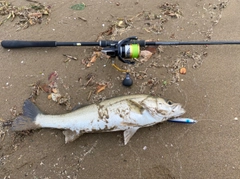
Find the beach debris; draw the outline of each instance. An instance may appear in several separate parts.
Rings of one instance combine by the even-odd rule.
[[[165,86],[169,83],[165,80],[163,80],[162,84]]]
[[[155,54],[158,50],[158,46],[148,46],[144,48],[146,49],[144,50],[146,50],[152,53],[153,54]]]
[[[217,5],[220,11],[221,10],[222,10],[226,8],[229,2],[229,0],[221,2],[218,4]]]
[[[158,34],[162,32],[164,28],[163,25],[165,23],[169,20],[161,14],[155,14],[151,12],[144,12],[144,16],[145,24],[144,22],[145,28],[143,29],[147,32],[152,32],[156,34]]]
[[[5,125],[6,127],[5,122],[1,117],[0,119],[0,137],[1,141],[4,141],[6,133],[7,132],[3,129],[4,127]],[[1,162],[1,158],[0,160]],[[10,125],[9,124],[9,126],[10,126]]]
[[[109,36],[112,35],[115,30],[116,26],[115,28],[115,24],[113,24],[109,26],[108,29],[100,33],[97,38],[96,41],[98,41],[102,39],[104,39],[105,36]]]
[[[186,74],[187,71],[185,67],[183,67],[179,69],[180,74]]]
[[[219,1],[219,3],[215,4],[217,3],[202,4],[202,8],[204,9],[206,14],[204,15],[203,16],[203,17],[208,16],[209,19],[210,17],[210,21],[212,24],[214,26],[218,24],[222,17],[222,11],[228,6],[229,0],[225,0],[227,1]]]
[[[162,16],[160,14],[156,14],[151,12],[146,11],[148,12],[144,12],[144,20],[151,20],[160,19]]]
[[[91,90],[90,89],[87,99],[87,101],[89,101],[92,95],[93,91]]]
[[[51,89],[47,91],[50,93],[47,98],[50,100],[52,100],[60,105],[64,105],[66,106],[66,110],[71,110],[70,95],[67,93],[64,95],[61,94],[57,84],[58,75],[59,74],[55,71],[51,73],[48,78],[48,87]]]
[[[29,28],[27,27],[37,24],[41,24],[45,16],[49,17],[51,11],[51,7],[50,6],[46,6],[37,1],[29,0],[28,1],[32,3],[28,6],[24,6],[18,7],[6,1],[0,1],[0,15],[5,17],[0,22],[0,26],[8,20],[9,20],[13,21],[16,18],[18,18],[18,22],[16,23],[19,27],[18,26],[17,30]],[[47,18],[47,22],[51,21],[49,20],[51,19]]]
[[[95,61],[96,63],[97,58],[98,58],[103,54],[100,52],[93,52],[91,59],[89,61],[86,66],[89,68],[90,67],[94,64]]]
[[[171,83],[175,83],[180,81],[180,71],[179,73],[180,68],[184,66],[183,64],[185,64],[185,60],[184,62],[185,59],[181,58],[177,58],[171,66],[167,68],[170,68],[170,72],[172,73],[172,78]]]
[[[59,93],[51,93],[51,96],[48,96],[48,99],[52,99],[53,101],[58,102],[58,101],[61,97],[61,94]]]
[[[132,71],[131,74],[137,79],[143,80],[143,79],[147,78],[147,68],[143,71],[139,71],[135,72],[137,71]]]
[[[172,18],[180,18],[182,15],[182,13],[180,9],[178,4],[176,4],[165,2],[167,3],[165,3],[160,6],[159,6],[161,14],[166,15]]]
[[[78,17],[78,19],[83,20],[85,22],[88,20],[82,17]]]
[[[150,87],[151,90],[153,87],[158,85],[159,84],[159,80],[155,77],[152,78],[152,76],[148,81],[144,83],[144,85]]]
[[[156,34],[160,34],[164,29],[164,24],[171,18],[179,18],[182,16],[182,13],[180,9],[178,4],[167,3],[167,2],[159,6],[160,12],[156,13],[150,12],[152,11],[147,11],[143,12],[143,17],[145,21],[145,28],[142,28],[147,32],[152,32]],[[167,17],[171,17],[169,18]]]
[[[126,26],[126,25],[123,20],[121,20],[117,23],[117,27],[121,28],[125,28]]]
[[[141,63],[146,62],[150,59],[153,53],[147,50],[142,50],[140,54],[141,59],[140,60]]]
[[[105,84],[99,84],[96,89],[95,93],[97,94],[104,90],[106,90],[104,89],[108,86]]]
[[[111,40],[114,40],[115,38],[115,36],[122,35],[124,33],[125,33],[131,29],[133,23],[133,19],[134,17],[130,18],[118,18],[112,22],[112,23],[108,28],[108,29],[100,33],[97,38],[96,41],[98,41],[106,38],[106,36],[111,36]]]
[[[51,90],[49,86],[45,83],[44,82],[41,86],[41,88],[44,92],[49,93],[51,92]]]
[[[57,85],[58,73],[55,71],[51,73],[50,74],[48,77],[48,85],[51,89],[51,90],[58,87]]]
[[[148,32],[152,32],[156,34],[160,34],[164,29],[164,23],[165,23],[171,18],[179,18],[183,15],[180,9],[178,4],[165,3],[159,6],[160,12],[156,13],[149,11],[145,11],[141,12],[136,15],[130,17],[118,18],[114,21],[112,21],[112,23],[107,30],[99,34],[96,41],[98,41],[102,39],[105,39],[105,36],[110,36],[111,34],[111,39],[115,40],[115,36],[121,35],[127,32],[134,27],[134,23],[138,21],[138,20],[142,21],[143,19],[145,28],[144,26],[142,29]]]
[[[14,107],[10,108],[10,112],[13,117],[17,117],[19,114],[17,111],[17,107],[16,106],[12,106]]]
[[[66,63],[72,60],[76,60],[74,61],[78,60],[78,58],[71,55],[65,54],[63,54],[63,56],[67,57],[64,61],[64,63]]]
[[[95,75],[91,73],[89,73],[85,78],[87,81],[84,86],[91,86],[95,83],[94,82]]]
[[[32,92],[30,96],[30,97],[34,102],[36,97],[36,96],[40,95],[40,91],[43,91],[48,94],[47,98],[61,105],[63,105],[62,104],[66,106],[66,110],[71,110],[70,99],[70,98],[69,94],[62,95],[59,90],[57,82],[58,78],[58,74],[55,70],[54,72],[50,73],[48,77],[48,82],[46,83],[42,83],[39,81],[36,83],[28,85],[32,87]]]
[[[32,87],[32,91],[30,95],[30,98],[34,98],[33,99],[40,94],[41,86],[40,85],[40,81],[35,82],[37,83],[29,84],[28,86]]]
[[[153,94],[156,89],[160,84],[160,81],[155,77],[150,77],[147,81],[143,82],[140,86],[140,91],[142,94],[145,90],[147,86],[149,90],[151,91],[149,92]]]
[[[84,3],[78,3],[80,4],[76,4],[72,6],[71,5],[71,9],[76,10],[84,10],[86,6]]]

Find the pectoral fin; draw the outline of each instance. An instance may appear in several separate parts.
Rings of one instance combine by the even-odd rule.
[[[132,127],[124,131],[124,145],[126,145],[129,141],[131,138],[136,132],[139,128],[140,127]]]
[[[65,134],[65,143],[67,143],[71,142],[75,140],[83,134],[80,132],[73,131],[69,130],[65,130],[66,131],[63,131],[64,136]]]
[[[144,110],[143,106],[133,100],[127,100],[128,104],[131,108],[131,111],[133,111],[137,113],[142,114],[143,110]]]

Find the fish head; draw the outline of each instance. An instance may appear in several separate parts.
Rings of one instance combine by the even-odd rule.
[[[149,112],[152,116],[160,121],[163,121],[173,117],[177,117],[182,115],[186,112],[185,111],[182,107],[182,105],[178,103],[168,102],[162,98],[154,97],[151,96],[149,97],[143,101],[143,105],[145,109],[149,111]]]

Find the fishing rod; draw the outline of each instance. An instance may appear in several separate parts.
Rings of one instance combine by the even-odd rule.
[[[134,36],[118,41],[101,40],[97,42],[68,42],[46,41],[32,41],[10,40],[3,40],[1,43],[2,47],[10,49],[13,48],[37,47],[47,47],[70,46],[99,46],[104,48],[100,51],[113,58],[119,57],[118,58],[121,62],[129,64],[133,64],[136,63],[132,60],[128,60],[131,59],[138,58],[140,55],[140,47],[153,46],[157,46],[162,45],[160,46],[175,45],[229,45],[240,44],[240,41],[184,41],[160,41],[156,42],[152,41],[138,40],[137,36]],[[126,86],[131,86],[133,82],[128,72],[127,71],[126,76],[126,77],[123,81],[123,85]],[[115,68],[119,68],[117,67],[115,66]]]

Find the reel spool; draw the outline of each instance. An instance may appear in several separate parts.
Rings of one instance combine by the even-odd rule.
[[[118,57],[118,59],[124,63],[133,64],[136,62],[129,60],[126,60],[128,59],[138,58],[140,55],[140,46],[142,46],[138,43],[134,43],[134,39],[135,40],[139,39],[135,36],[134,36],[122,40],[117,43],[112,45],[111,47],[104,48],[103,47],[102,52],[109,56],[113,58]],[[127,59],[125,59],[126,57]]]

